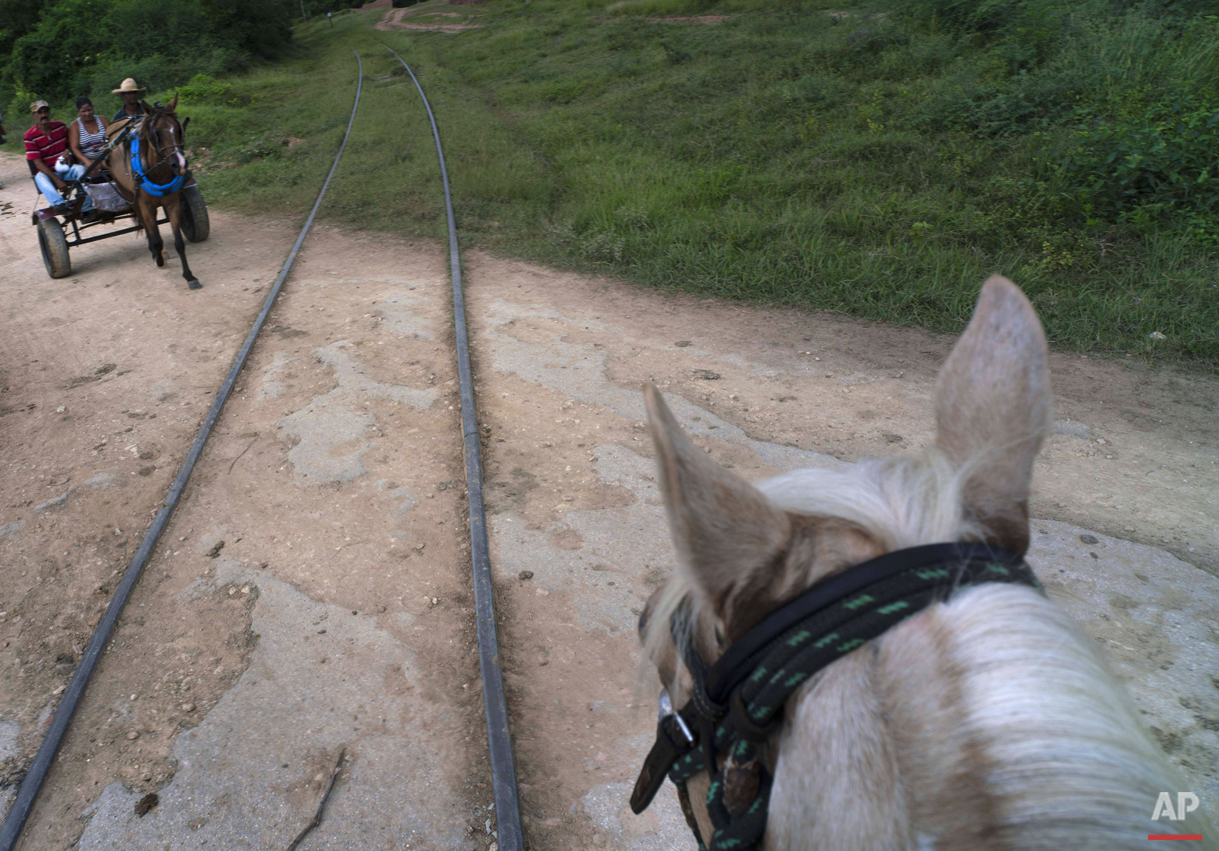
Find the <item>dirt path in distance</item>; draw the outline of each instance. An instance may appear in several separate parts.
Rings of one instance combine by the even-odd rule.
[[[433,18],[451,18],[466,19],[465,15],[454,12],[436,12],[433,7],[410,7],[408,8],[388,10],[374,26],[375,30],[408,30],[430,32],[458,33],[466,30],[483,27],[478,23],[431,21],[426,23],[407,22],[403,19],[411,15]]]

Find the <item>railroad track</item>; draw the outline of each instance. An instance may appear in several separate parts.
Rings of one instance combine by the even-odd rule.
[[[426,111],[439,160],[447,221],[453,314],[452,323],[459,387],[461,450],[464,458],[470,557],[478,656],[494,803],[494,835],[501,851],[520,851],[524,848],[517,787],[499,656],[486,525],[477,415],[475,408],[458,241],[447,172],[439,130],[422,86],[401,55],[385,46],[412,78]],[[339,165],[357,117],[364,78],[363,60],[354,49],[358,66],[357,86],[347,129],[319,194],[263,305],[212,402],[161,507],[122,576],[51,717],[44,738],[19,787],[0,830],[0,851],[15,848],[112,634],[181,499],[228,400],[242,378],[242,373],[298,258]],[[323,805],[343,760],[341,754],[322,799]]]

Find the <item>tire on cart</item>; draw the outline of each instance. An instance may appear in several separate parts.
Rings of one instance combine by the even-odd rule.
[[[61,225],[58,219],[54,218],[39,220],[37,228],[39,245],[46,269],[49,276],[54,279],[66,277],[71,274],[71,264],[67,242]]]
[[[207,208],[202,195],[197,186],[189,186],[182,189],[180,196],[181,203],[180,224],[182,235],[192,243],[198,243],[206,240],[210,232],[210,224]]]

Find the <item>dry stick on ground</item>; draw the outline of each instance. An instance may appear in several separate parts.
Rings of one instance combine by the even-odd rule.
[[[245,449],[234,459],[229,468],[228,473],[231,473],[236,461],[240,459],[251,448],[258,438],[256,436]]]
[[[351,546],[355,546],[369,542],[366,540],[360,540],[362,541],[351,542],[341,545],[335,549],[330,558],[331,561],[343,548]]]
[[[345,746],[340,750],[330,774],[327,786],[319,802],[315,813],[312,819],[288,846],[286,851],[295,851],[301,842],[308,833],[320,824],[324,808],[334,786],[336,778],[342,766],[345,754]]]

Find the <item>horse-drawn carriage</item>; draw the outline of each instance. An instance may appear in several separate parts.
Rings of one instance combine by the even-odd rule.
[[[137,224],[115,230],[109,227],[117,222],[137,219],[134,210],[118,191],[113,182],[100,179],[96,182],[85,181],[73,184],[67,195],[69,211],[60,218],[51,207],[36,210],[32,215],[44,264],[50,278],[63,278],[71,273],[69,248],[138,231],[142,228]],[[181,188],[181,233],[189,242],[196,243],[206,240],[210,229],[207,209],[202,195],[194,180],[190,177]],[[90,221],[84,221],[81,211],[87,194],[93,201],[93,208],[98,214]],[[163,214],[157,221],[157,225],[169,223],[169,218]],[[88,234],[100,227],[103,231]]]
[[[45,266],[50,277],[63,278],[71,273],[69,249],[86,243],[143,230],[147,233],[149,249],[157,265],[164,266],[163,244],[157,227],[168,222],[174,231],[175,247],[183,266],[183,276],[192,290],[201,286],[187,266],[183,237],[194,244],[207,239],[210,229],[207,209],[200,190],[188,170],[182,147],[184,124],[175,115],[177,96],[166,106],[145,107],[146,114],[135,120],[116,123],[109,128],[106,152],[65,191],[66,205],[39,209],[32,216]],[[113,231],[108,226],[127,218],[133,225]],[[86,235],[89,230],[106,226],[105,233]],[[87,199],[91,201],[91,210],[85,211]]]

